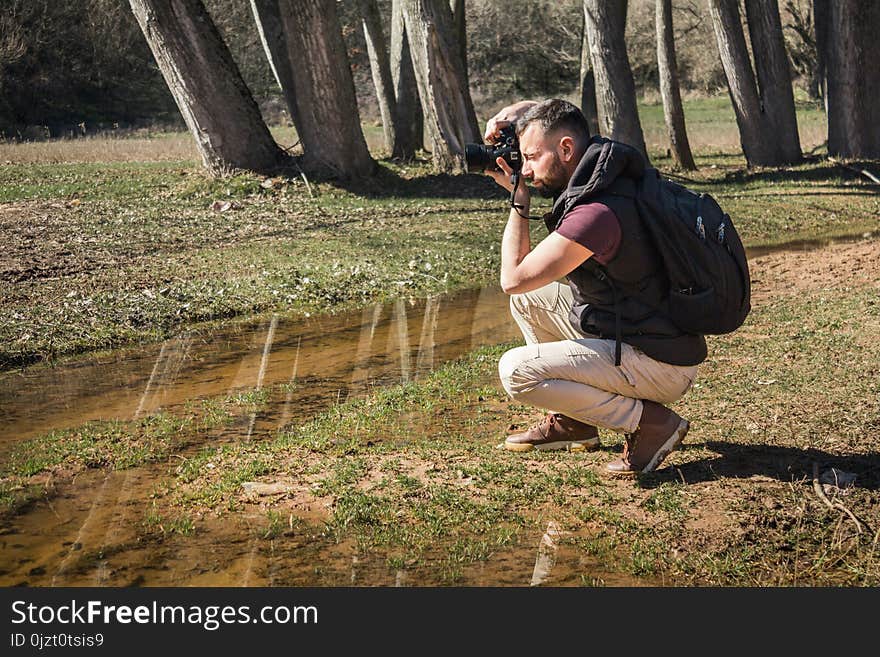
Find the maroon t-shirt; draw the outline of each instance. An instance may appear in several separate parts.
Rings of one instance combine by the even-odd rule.
[[[577,206],[565,215],[556,230],[560,235],[578,243],[594,253],[594,257],[601,265],[606,265],[616,254],[621,242],[621,229],[619,220],[613,211],[606,205],[599,203],[591,203]]]

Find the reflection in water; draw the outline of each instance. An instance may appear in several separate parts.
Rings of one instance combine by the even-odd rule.
[[[547,528],[540,541],[530,584],[532,586],[537,586],[545,582],[550,576],[551,571],[556,562],[557,550],[557,539],[562,536],[563,532],[559,524],[555,521],[550,520],[548,524]]]
[[[388,305],[376,304],[358,313],[361,321],[345,315],[289,320],[274,314],[267,322],[240,323],[219,330],[187,333],[158,345],[97,356],[53,367],[36,367],[0,375],[0,459],[5,458],[15,443],[37,435],[99,419],[136,419],[161,409],[172,409],[195,399],[263,389],[278,384],[289,384],[271,396],[264,412],[249,414],[244,423],[210,433],[211,444],[259,438],[290,422],[302,421],[339,399],[362,395],[373,387],[409,381],[481,345],[498,343],[520,337],[507,309],[508,297],[495,288],[415,301],[399,299]],[[174,550],[141,540],[139,530],[149,504],[150,493],[166,474],[167,464],[152,464],[121,471],[91,471],[82,474],[58,496],[7,522],[0,537],[0,584],[62,585],[264,585],[276,583],[275,572],[284,573],[279,582],[295,579],[286,560],[283,565],[263,554],[248,519],[243,526],[229,526],[227,536],[185,537],[188,542]],[[376,583],[408,585],[406,572],[399,571],[392,582],[374,581],[381,569],[372,566],[362,577],[357,561],[350,562],[350,577],[360,584]],[[216,559],[215,571],[208,571],[201,562],[208,553]],[[303,584],[311,581],[305,569]]]
[[[15,442],[58,429],[98,419],[131,419],[192,400],[283,383],[299,383],[284,410],[299,401],[301,405],[291,416],[302,417],[341,398],[361,394],[371,386],[405,382],[477,347],[520,337],[507,311],[507,296],[495,288],[409,302],[401,299],[389,305],[376,305],[363,310],[359,321],[347,315],[288,320],[275,315],[269,323],[241,323],[211,332],[192,332],[159,345],[116,352],[53,367],[36,367],[0,374],[0,459]]]

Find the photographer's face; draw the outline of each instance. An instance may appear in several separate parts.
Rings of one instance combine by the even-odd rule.
[[[553,139],[544,134],[539,124],[533,123],[527,127],[519,137],[521,151],[523,159],[522,174],[543,197],[550,198],[560,194],[567,186],[570,173],[560,158],[558,139]]]

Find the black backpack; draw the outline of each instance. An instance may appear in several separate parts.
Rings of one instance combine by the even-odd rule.
[[[668,293],[660,305],[643,300],[663,312],[682,332],[701,335],[730,333],[741,326],[750,310],[750,278],[745,250],[731,219],[709,194],[694,192],[674,182],[661,178],[657,169],[647,168],[637,181],[634,195],[631,187],[613,183],[606,192],[632,198],[645,231],[653,243],[662,262],[668,281]],[[604,267],[594,263],[592,268],[596,276],[608,284],[614,294],[616,329],[615,365],[619,365],[621,336],[619,302],[619,289],[636,298],[641,298],[639,291],[609,277]],[[601,195],[593,200],[601,201]]]
[[[694,192],[674,182],[662,178],[656,169],[648,168],[638,183],[635,201],[638,213],[660,256],[668,276],[669,290],[664,310],[671,321],[683,332],[695,334],[726,334],[742,326],[750,310],[750,276],[744,247],[730,217],[709,194]]]

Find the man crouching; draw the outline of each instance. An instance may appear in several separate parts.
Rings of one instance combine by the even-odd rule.
[[[529,234],[530,193],[526,185],[513,185],[511,168],[501,156],[496,161],[500,170],[487,172],[508,192],[516,190],[501,246],[501,286],[511,297],[510,308],[527,344],[504,353],[498,366],[502,384],[511,398],[549,410],[541,421],[524,432],[507,436],[503,447],[516,452],[534,449],[598,449],[598,426],[626,434],[623,457],[606,465],[611,473],[628,474],[653,471],[684,438],[690,424],[664,405],[680,399],[690,387],[707,352],[704,336],[682,333],[657,307],[661,305],[665,277],[657,253],[641,226],[633,197],[646,165],[639,151],[623,143],[590,135],[586,119],[576,105],[554,98],[540,103],[525,101],[506,107],[487,123],[485,140],[492,143],[506,126],[515,125],[522,159],[521,175],[543,196],[554,198],[552,211],[543,217],[550,234],[532,249]],[[638,299],[626,294],[616,281],[640,292]],[[565,276],[568,285],[556,282]]]

